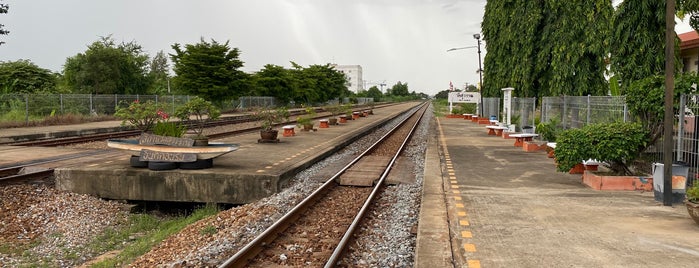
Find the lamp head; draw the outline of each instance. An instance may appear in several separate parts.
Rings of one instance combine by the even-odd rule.
[[[480,39],[480,35],[481,34],[477,33],[472,36],[476,39]]]

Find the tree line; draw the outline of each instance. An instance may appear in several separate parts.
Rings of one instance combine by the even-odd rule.
[[[665,14],[666,0],[624,0],[615,9],[610,0],[580,0],[568,1],[546,0],[488,0],[481,26],[487,51],[484,61],[484,96],[492,97],[501,95],[501,87],[515,87],[514,95],[522,97],[534,97],[568,95],[606,95],[612,87],[617,87],[620,83],[622,92],[635,81],[664,73],[665,25]],[[696,30],[699,6],[698,0],[678,0],[677,4],[678,16],[689,16],[690,23]],[[682,60],[677,60],[676,70],[682,70]],[[675,51],[679,53],[679,39],[676,37]]]
[[[152,58],[144,52],[142,47],[133,41],[118,43],[110,36],[103,37],[89,45],[85,51],[67,58],[62,70],[59,74],[40,67],[28,60],[0,62],[0,93],[65,93],[88,94],[169,94],[195,95],[217,103],[236,99],[241,96],[274,96],[282,103],[292,102],[313,104],[344,97],[371,97],[378,101],[386,96],[399,96],[426,97],[409,91],[407,83],[398,82],[384,93],[374,87],[359,93],[350,92],[347,87],[347,77],[330,64],[303,66],[291,61],[291,69],[269,63],[260,70],[251,74],[241,71],[244,64],[240,59],[241,50],[230,46],[229,42],[207,41],[203,38],[196,44],[173,44],[171,54],[160,51]]]

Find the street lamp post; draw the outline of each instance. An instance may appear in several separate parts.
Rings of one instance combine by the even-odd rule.
[[[478,110],[479,112],[478,116],[481,117],[484,115],[483,106],[482,85],[483,87],[482,74],[481,51],[481,45],[480,34],[477,33],[472,36],[477,40],[477,46],[472,46],[453,48],[447,50],[447,52],[457,50],[472,48],[477,48],[478,56],[479,67],[478,71],[479,75],[479,90],[480,98]]]
[[[483,105],[483,99],[482,86],[483,88],[482,72],[483,72],[481,60],[481,45],[480,34],[477,33],[472,36],[477,40],[478,55],[479,69],[478,68],[479,78],[479,83],[480,103],[480,112],[484,114]],[[480,114],[479,117],[481,116]]]

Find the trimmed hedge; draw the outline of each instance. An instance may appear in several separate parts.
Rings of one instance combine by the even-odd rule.
[[[617,174],[631,175],[631,171],[627,165],[637,158],[648,143],[650,137],[648,132],[639,123],[609,123],[607,124],[595,124],[586,126],[580,129],[571,129],[562,132],[557,139],[557,143],[555,151],[555,155],[558,166],[558,170],[562,172],[567,172],[575,165],[587,159],[595,159]]]

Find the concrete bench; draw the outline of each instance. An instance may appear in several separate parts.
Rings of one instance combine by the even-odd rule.
[[[537,134],[522,133],[520,134],[512,134],[508,136],[515,138],[515,141],[514,146],[517,147],[522,147],[524,142],[527,141],[532,141],[532,138],[540,136]]]
[[[488,131],[488,135],[501,136],[502,136],[503,131],[508,129],[508,127],[492,125],[491,125],[486,126],[486,127]]]

